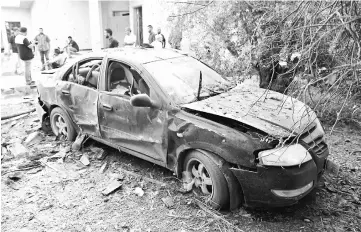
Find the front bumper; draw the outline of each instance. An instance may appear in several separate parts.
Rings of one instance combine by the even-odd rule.
[[[257,171],[253,171],[242,169],[231,168],[231,170],[240,183],[243,191],[245,205],[251,207],[255,207],[268,206],[275,207],[291,205],[296,203],[311,191],[317,184],[322,173],[317,170],[319,170],[315,162],[312,160],[299,166],[289,167],[285,168],[279,167],[269,167],[258,165]],[[299,189],[309,184],[312,181],[312,187],[307,189],[304,193],[293,197],[279,197],[270,190],[292,190]]]

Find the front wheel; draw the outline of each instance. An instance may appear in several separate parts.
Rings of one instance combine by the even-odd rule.
[[[74,141],[76,137],[76,132],[74,127],[73,127],[71,119],[68,116],[61,108],[57,107],[52,110],[50,116],[50,122],[53,133],[57,136],[64,136],[67,140],[72,141]]]
[[[212,207],[216,209],[225,208],[229,206],[229,194],[227,182],[221,170],[217,165],[211,158],[204,154],[198,151],[192,151],[186,156],[183,169],[184,170],[191,174],[192,179],[194,182],[194,187],[199,188],[203,195],[207,196],[210,203]]]

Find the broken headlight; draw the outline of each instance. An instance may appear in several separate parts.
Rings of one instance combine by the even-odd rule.
[[[293,166],[300,165],[303,163],[310,161],[312,158],[310,154],[302,145],[298,144],[294,144],[292,145],[288,145],[283,147],[266,150],[259,152],[258,157],[260,161],[260,164],[268,166]]]

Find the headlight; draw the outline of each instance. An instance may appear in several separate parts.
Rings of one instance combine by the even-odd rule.
[[[262,165],[271,166],[293,166],[300,165],[312,159],[311,155],[310,154],[302,145],[298,144],[294,144],[294,145],[287,146],[259,152],[259,158],[260,162]]]

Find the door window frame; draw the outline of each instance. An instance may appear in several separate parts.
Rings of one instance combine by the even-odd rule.
[[[101,60],[102,62],[100,66],[99,74],[98,78],[97,87],[95,90],[99,91],[100,84],[104,71],[104,64],[106,60],[105,57],[89,57],[79,60],[71,65],[64,73],[62,76],[62,77],[61,81],[70,83],[82,86],[88,88],[93,89],[93,88],[83,85],[77,84],[79,83],[69,81],[69,76],[72,72],[74,65],[81,63],[83,64],[92,60]],[[68,76],[68,80],[64,80],[64,76],[65,77]]]

